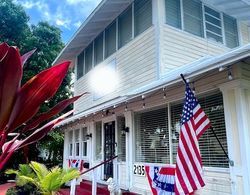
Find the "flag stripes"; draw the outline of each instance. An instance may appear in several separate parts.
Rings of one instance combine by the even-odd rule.
[[[209,120],[200,106],[192,91],[187,84],[185,95],[186,93],[185,102],[183,109],[181,123],[181,129],[177,154],[176,166],[175,181],[176,181],[175,186],[175,194],[189,194],[202,187],[205,185],[202,175],[203,175],[202,168],[202,162],[200,153],[199,149],[198,140],[205,130],[211,125]]]

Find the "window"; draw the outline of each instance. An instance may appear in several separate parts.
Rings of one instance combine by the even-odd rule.
[[[94,65],[96,65],[100,63],[103,59],[103,33],[102,33],[95,39],[94,44]]]
[[[217,42],[223,43],[222,28],[221,20],[221,16],[219,12],[217,12],[210,8],[206,6],[204,6],[205,14],[205,21],[206,35],[208,39],[211,39]]]
[[[180,0],[166,0],[165,4],[166,18],[166,23],[172,26],[177,28],[181,28],[181,15]]]
[[[120,48],[130,41],[132,38],[132,7],[130,6],[127,10],[127,11],[123,13],[123,14],[119,16],[118,21],[118,30],[119,48]]]
[[[69,156],[73,156],[73,131],[69,131]]]
[[[80,156],[80,130],[78,129],[76,130],[75,131],[75,156]]]
[[[83,50],[77,58],[77,79],[78,79],[83,76],[84,66],[84,52]]]
[[[135,36],[139,35],[140,34],[150,27],[152,24],[152,0],[135,0],[134,3],[134,22]]]
[[[212,40],[216,42],[224,44],[228,47],[233,48],[238,46],[239,44],[238,36],[237,23],[236,19],[232,17],[217,11],[205,5],[199,0],[165,0],[166,22],[167,24],[172,26],[183,30],[198,36],[208,38],[206,39]]]
[[[121,116],[120,116],[118,117],[117,117],[118,139],[118,160],[122,161],[126,161],[126,134],[124,130],[125,130],[125,117]]]
[[[200,1],[192,0],[183,0],[183,6],[184,24],[184,30],[191,33],[201,37],[203,37],[203,28],[202,9],[202,5]]]
[[[95,142],[96,144],[95,153],[95,159],[98,160],[102,159],[102,122],[96,122],[95,125],[95,140],[96,138]]]
[[[85,74],[86,74],[92,69],[93,61],[93,44],[91,44],[86,48],[85,53]]]
[[[82,156],[86,157],[87,155],[87,136],[86,138],[87,132],[87,127],[83,127],[85,128],[82,128]]]
[[[136,152],[135,158],[136,162],[160,163],[170,163],[169,144],[168,120],[167,112],[167,108],[163,108],[159,109],[146,112],[135,114],[136,128],[136,149],[135,154]]]
[[[227,150],[226,132],[225,125],[223,102],[222,93],[217,93],[219,94],[210,95],[203,98],[199,98],[199,102],[201,106],[209,118],[213,126],[215,131],[221,142],[224,148]],[[219,167],[228,168],[228,162],[219,144],[211,131],[207,130],[201,137],[199,140],[199,144],[202,157],[203,165],[210,167]],[[173,158],[173,162],[176,163],[176,157],[178,144],[178,140],[180,129],[180,121],[182,110],[182,103],[174,105],[171,106],[171,126],[172,140]]]
[[[105,56],[106,58],[113,54],[116,50],[116,21],[114,21],[105,31]]]
[[[236,19],[233,18],[225,14],[223,14],[224,26],[225,31],[225,35],[226,45],[231,48],[237,47],[239,44],[238,36],[237,25]]]

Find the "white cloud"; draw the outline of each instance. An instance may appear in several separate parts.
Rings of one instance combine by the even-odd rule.
[[[78,21],[74,23],[74,25],[77,29],[78,28],[81,26],[82,22],[80,21]]]
[[[73,4],[86,3],[98,3],[101,1],[99,0],[67,0],[65,1],[69,4]]]

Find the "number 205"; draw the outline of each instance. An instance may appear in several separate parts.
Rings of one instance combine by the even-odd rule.
[[[143,176],[145,176],[145,169],[144,165],[134,165],[133,169],[133,173],[136,175]]]

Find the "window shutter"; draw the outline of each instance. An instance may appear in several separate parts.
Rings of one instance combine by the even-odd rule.
[[[237,24],[236,19],[233,18],[225,14],[223,14],[224,25],[225,33],[226,44],[228,47],[233,48],[239,46],[238,33],[237,28]]]
[[[105,31],[105,58],[106,58],[113,54],[116,50],[116,21],[114,21]]]
[[[85,74],[86,74],[92,69],[93,59],[93,45],[92,43],[86,48],[85,53]]]
[[[204,29],[203,28],[203,22],[202,17],[203,19],[202,12],[202,4],[200,1],[196,0],[183,0],[183,4],[184,20],[184,30],[195,35],[202,37],[204,36],[203,34]]]
[[[174,27],[181,29],[181,15],[180,0],[166,0],[165,2],[166,18],[166,23]]]
[[[210,120],[213,127],[224,148],[227,153],[227,144],[226,133],[224,113],[223,102],[223,98],[221,93],[212,95],[202,98],[198,98],[200,104],[202,108],[205,112]],[[203,164],[204,166],[213,167],[217,167],[228,168],[228,162],[219,144],[210,129],[204,132],[204,133],[199,140],[199,145],[201,153]],[[172,134],[173,152],[173,162],[176,163],[176,156],[177,152],[179,135],[180,131],[180,121],[182,110],[182,104],[171,105],[171,130]]]
[[[102,158],[102,122],[96,122],[95,127],[95,140],[96,138],[95,142],[96,144],[95,153],[95,159],[98,160]]]
[[[126,135],[125,133],[121,133],[124,131],[125,127],[125,117],[120,116],[117,118],[118,134],[118,159],[121,161],[126,161]]]
[[[140,34],[150,27],[152,24],[152,0],[135,0],[134,3],[134,22],[135,36],[139,35]]]
[[[132,7],[130,6],[123,14],[119,16],[118,21],[118,32],[119,44],[119,48],[120,48],[130,41],[132,38]]]
[[[100,63],[102,60],[103,62],[103,33],[102,33],[95,39],[94,44],[94,65],[96,65]]]
[[[77,79],[81,78],[83,76],[84,66],[84,51],[83,51],[78,55],[77,60]]]
[[[223,43],[222,33],[222,29],[221,18],[220,13],[206,6],[204,6],[205,14],[205,19],[206,35],[208,39],[211,39],[217,42]]]
[[[136,128],[136,149],[135,154],[136,162],[160,163],[170,163],[169,146],[169,138],[168,125],[167,108],[161,108],[161,109],[135,114]]]

